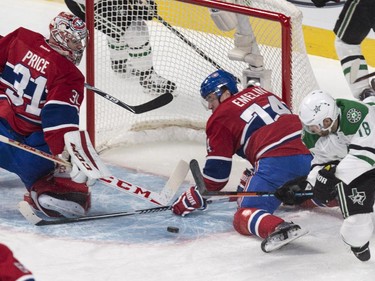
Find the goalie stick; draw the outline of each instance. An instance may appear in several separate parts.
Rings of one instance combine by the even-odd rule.
[[[262,191],[254,192],[248,192],[244,191],[244,192],[221,191],[209,191],[206,189],[202,173],[201,173],[199,165],[197,161],[197,160],[194,159],[190,161],[190,169],[192,173],[195,182],[201,195],[205,197],[218,196],[241,197],[263,197],[274,196],[274,192],[266,192]],[[301,196],[312,197],[314,193],[310,192],[296,192],[295,195],[297,196]]]
[[[118,105],[135,114],[139,114],[147,112],[161,107],[166,105],[172,101],[173,99],[173,95],[169,92],[163,94],[159,96],[154,99],[147,102],[146,103],[134,106],[129,105],[108,94],[97,88],[86,83],[85,82],[85,87],[89,90],[93,91],[94,93],[98,94],[113,103]]]
[[[27,202],[21,201],[18,206],[21,213],[30,223],[37,226],[54,225],[74,223],[81,222],[106,219],[121,217],[144,214],[157,213],[166,211],[171,210],[172,206],[166,206],[156,207],[131,211],[108,213],[93,215],[77,218],[59,218],[46,220],[38,216]],[[206,203],[209,204],[220,202],[229,202],[229,198],[221,198],[216,200],[207,200]]]
[[[189,170],[189,166],[185,161],[181,160],[173,173],[160,193],[155,192],[147,189],[130,183],[124,180],[112,176],[98,179],[103,183],[119,190],[127,192],[128,194],[136,196],[154,204],[163,206],[169,203],[169,202],[173,197],[184,180]],[[58,164],[68,166],[72,164],[58,157],[11,139],[4,136],[0,134],[0,142],[6,143],[13,146],[54,162]]]

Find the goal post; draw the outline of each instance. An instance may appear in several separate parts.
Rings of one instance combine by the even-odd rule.
[[[282,0],[239,0],[241,4],[236,4],[210,0],[156,0],[158,14],[151,20],[143,20],[147,27],[145,37],[149,38],[146,45],[150,47],[152,65],[157,74],[176,84],[173,101],[165,106],[143,114],[132,114],[92,93],[87,94],[87,129],[98,150],[121,144],[133,144],[158,140],[194,140],[205,141],[204,130],[206,122],[211,113],[205,110],[201,103],[199,88],[203,80],[216,69],[221,68],[232,73],[244,83],[244,70],[249,68],[249,64],[242,61],[230,59],[227,54],[234,48],[235,30],[223,31],[217,28],[210,15],[209,9],[220,10],[246,16],[254,33],[259,50],[264,62],[264,69],[269,71],[271,79],[271,90],[295,110],[304,96],[318,87],[305,49],[302,27],[302,13],[292,3]],[[116,22],[108,22],[106,13],[118,12],[118,7],[104,7],[99,2],[116,3],[123,3],[121,12],[125,14],[129,11],[126,0],[117,1],[105,0],[92,1],[86,0],[86,19],[90,34],[90,41],[87,51],[86,71],[87,83],[131,105],[139,105],[155,98],[152,93],[144,91],[139,78],[128,68],[132,53],[114,53],[112,48],[115,44],[116,51],[134,44],[126,40],[139,40],[134,36],[123,36],[130,23],[121,23],[121,17],[116,18]],[[125,70],[121,72],[114,70],[113,59],[127,60],[128,65],[124,64]],[[103,30],[103,24],[107,24],[111,30],[116,30],[116,35],[108,35],[108,29]]]

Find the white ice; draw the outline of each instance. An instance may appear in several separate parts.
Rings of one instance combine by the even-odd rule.
[[[269,281],[284,280],[291,281],[298,280],[311,281],[315,280],[368,281],[375,279],[375,259],[363,263],[357,260],[340,238],[339,231],[342,219],[338,209],[303,210],[292,208],[282,208],[276,213],[287,220],[294,221],[310,231],[308,235],[275,252],[266,254],[260,250],[260,239],[240,236],[232,228],[232,218],[235,208],[234,203],[223,203],[211,204],[206,212],[197,212],[186,218],[177,217],[168,212],[57,226],[38,227],[28,224],[18,212],[16,206],[24,191],[22,185],[14,175],[0,171],[0,242],[7,244],[21,261],[33,271],[38,281],[86,281],[153,280],[157,281],[194,280],[258,280]],[[184,143],[163,142],[135,145],[106,151],[101,155],[115,175],[128,181],[152,189],[159,190],[180,159],[189,160],[195,157],[203,165],[205,153],[205,143]],[[49,20],[61,10],[68,10],[63,4],[41,0],[1,0],[0,34],[6,34],[21,25],[46,34]],[[122,211],[153,207],[151,205],[110,188],[99,185],[93,189],[93,213],[108,211]],[[351,98],[348,87],[342,76],[339,62],[318,57],[310,57],[315,74],[322,89],[327,90],[337,97]],[[236,158],[234,171],[227,189],[234,188],[246,162]],[[167,226],[178,226],[181,232],[173,234],[166,231]],[[319,24],[333,25],[335,16],[325,18]],[[190,173],[180,191],[193,182]],[[374,238],[369,244],[374,252]],[[335,15],[338,10],[332,10]]]

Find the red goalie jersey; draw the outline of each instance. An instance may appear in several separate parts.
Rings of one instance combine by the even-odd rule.
[[[208,190],[218,190],[224,187],[228,181],[232,165],[232,156],[236,154],[246,159],[254,166],[259,159],[267,157],[288,156],[300,154],[309,154],[309,152],[303,144],[301,140],[301,125],[297,115],[292,114],[289,109],[282,100],[273,94],[259,87],[253,87],[244,90],[232,96],[223,102],[213,113],[209,119],[206,126],[207,142],[207,155],[206,164],[203,170],[206,185]]]
[[[84,77],[75,65],[48,45],[45,38],[40,34],[24,28],[20,28],[0,39],[0,118],[5,118],[13,130],[22,135],[27,136],[34,132],[43,130],[45,139],[53,154],[59,154],[63,150],[64,144],[63,136],[67,131],[78,130],[79,126],[79,109],[83,99]]]

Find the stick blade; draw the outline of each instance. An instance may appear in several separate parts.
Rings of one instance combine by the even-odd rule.
[[[159,108],[168,104],[173,100],[173,96],[170,92],[163,94],[152,100],[143,104],[130,107],[134,110],[135,115],[136,114],[139,114],[153,110]]]
[[[167,205],[178,191],[178,189],[185,179],[189,170],[189,166],[187,162],[182,160],[181,159],[171,176],[168,180],[162,191],[160,193],[160,197],[159,202],[163,204],[163,205]]]
[[[18,208],[21,214],[25,217],[27,221],[34,225],[38,225],[44,220],[40,218],[39,218],[32,209],[30,205],[25,201],[21,201],[18,205]]]
[[[200,169],[198,161],[196,159],[192,159],[190,162],[190,169],[192,173],[195,183],[196,184],[201,195],[203,195],[207,194],[207,190],[204,181],[203,176]]]

